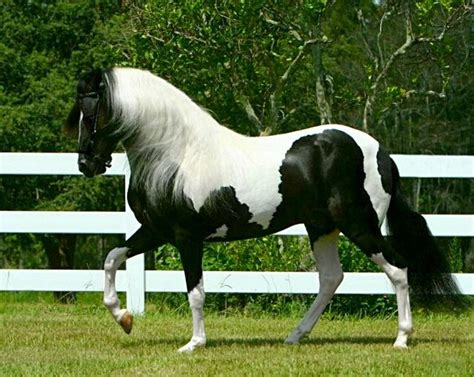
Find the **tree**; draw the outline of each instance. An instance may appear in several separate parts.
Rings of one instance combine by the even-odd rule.
[[[2,56],[0,78],[0,145],[1,151],[71,151],[75,149],[75,141],[65,137],[61,130],[63,121],[74,97],[74,81],[85,63],[90,65],[79,52],[88,50],[87,42],[95,35],[96,26],[119,12],[105,3],[92,7],[85,3],[73,3],[62,1],[52,3],[7,1],[2,4],[3,9],[0,18],[0,50]],[[88,182],[69,177],[2,177],[0,184],[2,192],[0,200],[3,209],[88,210],[99,207],[110,209],[119,208],[124,204],[116,200],[117,195],[107,195],[107,190],[119,190],[123,184],[117,179],[99,180]],[[73,268],[75,238],[67,235],[5,235],[0,245],[5,265],[9,265],[17,241],[22,239],[23,251],[45,250],[51,268]],[[30,257],[30,262],[36,263],[40,260]]]

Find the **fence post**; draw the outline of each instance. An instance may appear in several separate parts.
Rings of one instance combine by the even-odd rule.
[[[126,260],[127,288],[126,292],[127,308],[132,314],[140,314],[144,313],[145,307],[145,261],[143,253]],[[128,204],[127,198],[127,194],[129,186],[130,174],[130,168],[127,166],[125,177],[125,207],[126,235],[127,239],[133,235],[140,226]]]

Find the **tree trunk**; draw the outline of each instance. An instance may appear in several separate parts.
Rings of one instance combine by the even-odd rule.
[[[74,255],[76,243],[76,235],[62,234],[55,236],[48,236],[44,238],[43,242],[48,260],[49,268],[54,269],[70,269],[74,268]],[[54,296],[58,302],[65,303],[74,303],[76,300],[76,296],[75,292],[54,292]]]
[[[321,42],[312,45],[312,52],[314,60],[314,64],[316,76],[316,95],[317,105],[320,115],[321,120],[321,124],[328,124],[332,123],[331,101],[330,92],[327,87],[327,79],[325,70],[323,65],[322,58],[322,53]]]

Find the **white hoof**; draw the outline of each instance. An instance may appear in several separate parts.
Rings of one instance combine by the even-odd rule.
[[[401,349],[407,349],[408,334],[410,333],[406,332],[402,332],[400,333],[399,333],[393,345],[394,348]]]
[[[187,344],[180,348],[178,350],[179,353],[188,353],[193,352],[196,348],[203,347],[204,347],[206,343],[206,339],[200,338],[192,338]]]
[[[292,345],[293,344],[298,344],[299,342],[306,334],[301,332],[297,330],[295,330],[284,342],[284,344]]]
[[[399,349],[408,349],[408,346],[406,344],[400,343],[395,342],[393,346],[394,348]]]
[[[399,337],[398,337],[393,345],[394,348],[399,349],[406,349],[408,348],[407,343],[407,336],[401,336]]]

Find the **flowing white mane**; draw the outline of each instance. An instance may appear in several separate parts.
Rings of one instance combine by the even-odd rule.
[[[124,141],[131,166],[134,172],[132,184],[144,184],[150,191],[151,198],[169,188],[167,184],[175,177],[173,192],[175,196],[192,189],[186,190],[186,182],[192,177],[191,185],[198,186],[202,182],[211,180],[217,186],[226,179],[221,176],[233,168],[227,165],[245,156],[239,155],[238,144],[247,138],[222,126],[181,91],[164,80],[146,71],[127,68],[114,68],[108,75],[107,79],[110,90],[109,96],[113,119],[118,125],[117,132],[124,135]],[[199,206],[203,203],[194,203]]]

